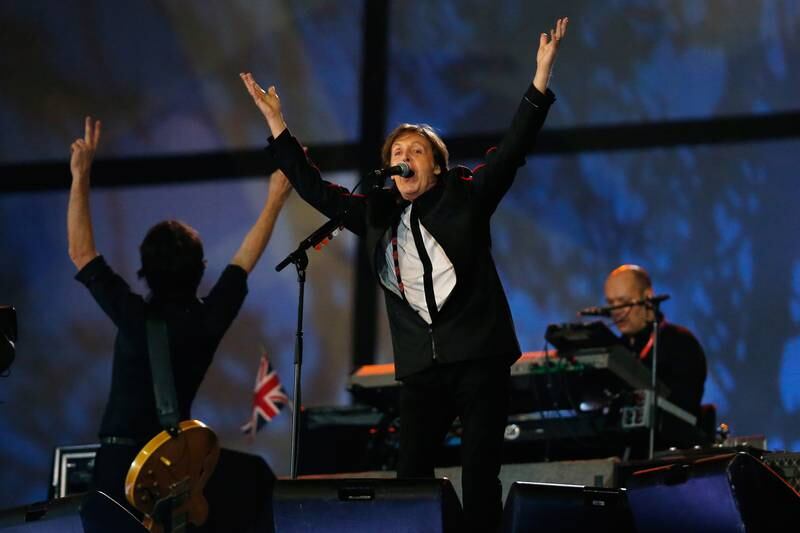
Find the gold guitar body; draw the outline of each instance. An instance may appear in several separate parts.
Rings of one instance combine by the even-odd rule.
[[[187,521],[197,525],[204,524],[208,516],[208,504],[203,494],[203,490],[217,463],[220,452],[217,436],[209,427],[197,420],[186,420],[179,423],[180,432],[174,437],[164,430],[151,439],[138,454],[132,463],[125,480],[125,495],[130,504],[146,515],[145,525],[153,533],[161,533],[165,508],[169,513],[173,532],[184,530]]]

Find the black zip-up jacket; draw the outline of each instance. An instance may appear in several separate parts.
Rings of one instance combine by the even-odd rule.
[[[456,274],[456,285],[432,324],[428,324],[396,293],[382,284],[391,331],[397,379],[403,379],[438,363],[448,363],[490,357],[501,357],[511,364],[521,353],[508,303],[491,255],[490,220],[498,204],[511,185],[545,120],[549,107],[555,99],[551,90],[543,95],[531,85],[522,100],[507,132],[497,148],[489,151],[484,164],[471,171],[463,167],[451,168],[440,177],[436,185],[415,200],[413,209],[418,210],[421,222],[443,249],[452,263]],[[365,196],[352,195],[344,188],[322,180],[319,170],[307,158],[301,145],[287,129],[270,142],[269,150],[277,167],[283,170],[299,195],[327,217],[342,217],[346,228],[365,238],[376,278],[385,259],[384,237],[408,204],[394,188],[378,190]]]

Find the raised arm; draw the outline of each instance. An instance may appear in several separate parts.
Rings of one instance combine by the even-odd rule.
[[[319,169],[311,162],[304,149],[297,139],[293,137],[288,129],[282,113],[280,101],[274,85],[265,92],[250,73],[241,73],[240,76],[249,94],[267,122],[271,135],[269,151],[277,167],[284,171],[289,181],[300,196],[313,207],[329,218],[341,218],[346,228],[355,233],[361,235],[365,232],[364,216],[366,208],[366,200],[364,196],[353,195],[345,188],[322,179]]]
[[[232,259],[231,264],[238,265],[246,271],[251,272],[259,260],[269,241],[279,214],[292,189],[291,185],[282,171],[277,170],[270,176],[268,196],[264,206],[256,222],[245,237],[240,247]]]
[[[540,93],[545,94],[548,87],[560,42],[565,37],[569,19],[565,17],[557,20],[556,27],[551,29],[549,37],[547,33],[540,34],[540,41],[537,53],[537,68],[533,80],[533,84]]]
[[[272,137],[277,139],[287,126],[282,114],[280,102],[275,86],[271,86],[265,92],[260,85],[256,82],[251,73],[240,73],[240,76],[246,88],[264,117],[270,130]]]
[[[486,156],[485,163],[474,170],[473,185],[476,193],[475,198],[490,216],[494,212],[498,204],[511,186],[518,170],[525,162],[525,157],[533,148],[539,131],[543,125],[554,96],[548,86],[559,45],[566,33],[568,18],[557,19],[557,21],[549,36],[545,33],[541,34],[536,58],[537,64],[535,75],[513,118],[509,127],[499,145]]]
[[[99,142],[101,133],[101,123],[87,116],[85,120],[85,130],[84,137],[75,140],[71,146],[71,154],[70,167],[72,177],[67,216],[68,247],[70,258],[79,271],[99,254],[95,247],[89,202],[90,174],[95,152]]]

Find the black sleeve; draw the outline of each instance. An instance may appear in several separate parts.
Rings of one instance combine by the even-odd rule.
[[[683,329],[680,335],[675,338],[671,344],[669,354],[673,360],[670,363],[670,371],[672,379],[671,392],[669,400],[693,413],[697,413],[702,400],[707,372],[706,359],[703,348],[694,336],[687,330]]]
[[[548,89],[546,94],[542,94],[531,84],[525,94],[513,118],[510,126],[497,148],[489,151],[485,159],[485,163],[476,168],[474,172],[473,182],[476,198],[484,210],[489,214],[493,213],[500,201],[512,184],[518,169],[525,164],[525,157],[534,146],[537,135],[543,125],[549,109],[556,96]]]
[[[269,157],[285,174],[298,194],[313,207],[329,218],[345,216],[344,224],[347,229],[359,235],[364,235],[366,230],[365,218],[366,206],[366,198],[361,195],[353,195],[345,188],[322,179],[319,169],[310,161],[297,139],[286,129],[276,138],[271,138],[268,149]]]
[[[228,265],[222,273],[214,286],[204,300],[207,309],[206,318],[208,331],[216,337],[221,338],[237,315],[242,305],[247,292],[247,271],[236,265]]]
[[[142,316],[144,302],[141,296],[132,292],[128,284],[117,274],[113,271],[102,256],[98,256],[85,265],[77,274],[75,278],[86,286],[96,301],[106,314],[119,329],[124,329],[126,325],[130,324],[133,317]]]

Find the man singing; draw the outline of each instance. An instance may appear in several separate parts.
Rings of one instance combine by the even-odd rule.
[[[501,487],[498,479],[509,392],[509,365],[521,355],[509,307],[491,255],[490,219],[529,152],[555,98],[548,85],[559,45],[566,33],[568,20],[559,18],[553,30],[540,36],[536,72],[499,147],[487,155],[485,163],[472,171],[462,167],[449,167],[447,147],[428,125],[402,124],[387,137],[382,152],[383,165],[408,164],[413,176],[393,177],[394,187],[354,197],[345,189],[322,180],[318,169],[308,160],[299,141],[287,130],[275,86],[264,92],[249,73],[240,76],[271,130],[270,152],[304,200],[328,217],[342,217],[346,228],[365,238],[372,267],[384,293],[394,349],[396,376],[403,384],[400,403],[400,442],[399,477],[433,477],[435,455],[456,415],[462,422],[463,503],[467,528],[484,532],[496,530],[501,520]]]

